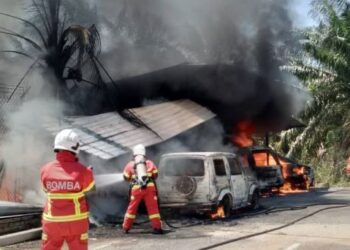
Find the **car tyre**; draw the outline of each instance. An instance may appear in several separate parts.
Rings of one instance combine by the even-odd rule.
[[[250,205],[248,207],[249,209],[254,210],[258,209],[260,207],[259,198],[259,193],[256,189],[256,191],[254,191],[250,198],[250,202],[249,200]]]
[[[220,203],[221,206],[223,206],[225,218],[229,218],[231,215],[232,208],[232,204],[231,199],[227,196],[225,196]]]

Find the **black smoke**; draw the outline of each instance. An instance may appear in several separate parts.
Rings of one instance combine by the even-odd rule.
[[[288,50],[296,46],[293,36],[293,24],[289,17],[289,1],[263,1],[255,0],[245,1],[209,0],[171,1],[167,0],[145,1],[132,1],[123,1],[109,2],[109,8],[115,7],[116,11],[112,18],[101,22],[100,27],[111,32],[107,42],[109,50],[101,58],[115,81],[108,83],[108,96],[96,96],[89,109],[89,114],[141,106],[147,100],[189,98],[207,107],[217,114],[227,130],[231,129],[234,124],[243,119],[252,120],[262,130],[280,129],[287,126],[291,115],[296,114],[300,107],[296,107],[296,97],[291,86],[299,84],[288,73],[282,72],[280,68],[288,63]],[[108,3],[100,3],[100,7],[105,7]]]
[[[142,106],[144,100],[149,100],[163,98],[170,100],[174,100],[183,98],[187,98],[207,107],[216,113],[227,129],[231,129],[233,124],[242,120],[250,120],[263,127],[276,129],[280,126],[285,126],[290,117],[290,112],[289,108],[291,99],[285,91],[283,83],[275,81],[271,83],[265,78],[243,68],[235,65],[231,65],[216,64],[214,65],[180,65],[138,76],[121,80],[115,83],[110,85],[116,104],[113,108],[117,107],[120,111],[126,108]]]

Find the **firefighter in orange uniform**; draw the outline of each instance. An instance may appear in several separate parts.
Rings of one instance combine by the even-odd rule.
[[[42,219],[42,227],[43,231],[42,238],[42,249],[49,250],[61,249],[65,240],[68,245],[69,249],[80,250],[88,249],[89,208],[85,196],[86,193],[94,188],[94,182],[92,169],[86,167],[78,162],[77,155],[79,151],[79,140],[77,135],[72,129],[64,129],[56,135],[54,145],[54,150],[56,154],[56,160],[48,163],[41,168],[41,184],[47,196]]]
[[[134,159],[127,164],[124,169],[124,179],[129,182],[131,187],[130,202],[127,209],[124,220],[123,227],[124,232],[126,233],[130,230],[135,219],[140,202],[144,200],[147,210],[149,218],[151,222],[154,234],[162,234],[163,232],[161,225],[160,215],[159,213],[157,192],[155,184],[155,180],[158,176],[158,172],[157,168],[153,162],[145,158],[145,154],[146,152],[145,148],[141,143],[133,148],[133,153]]]

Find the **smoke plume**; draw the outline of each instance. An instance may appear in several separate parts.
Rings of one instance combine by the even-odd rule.
[[[166,152],[196,150],[232,150],[222,145],[222,138],[236,122],[242,119],[252,119],[264,128],[285,127],[291,114],[297,114],[301,107],[294,104],[301,99],[290,92],[290,86],[299,83],[279,68],[287,63],[288,48],[296,45],[292,35],[293,24],[289,18],[288,1],[234,0],[129,0],[79,1],[67,0],[62,2],[70,22],[87,26],[96,24],[101,35],[102,47],[101,61],[114,80],[108,84],[109,94],[112,104],[106,108],[105,96],[87,100],[100,106],[95,112],[128,108],[142,105],[145,100],[189,98],[213,110],[218,116],[221,124],[216,124],[204,133],[188,133],[173,140],[163,147],[152,149],[149,155],[158,159],[161,154]],[[63,113],[63,106],[52,97],[50,90],[44,91],[38,91],[33,89],[29,98],[10,112],[6,112],[6,124],[9,129],[8,133],[1,143],[1,156],[12,171],[23,171],[26,177],[21,184],[22,189],[32,190],[40,197],[38,175],[39,167],[46,161],[52,158],[52,138],[43,133],[39,124],[43,124],[46,116],[60,117]],[[19,57],[1,57],[1,81],[18,82],[18,75],[26,66]],[[33,13],[24,11],[17,1],[7,0],[0,3],[1,9],[28,19],[33,18]],[[47,82],[55,81],[53,75],[36,71],[38,76],[26,79],[32,87],[41,82],[46,89]],[[6,42],[1,38],[0,47],[27,48],[25,44],[11,39]],[[21,30],[8,19],[1,17],[2,26],[9,26],[21,32],[28,32],[24,25]],[[113,210],[109,200],[102,206],[112,214],[121,209],[118,205]],[[100,195],[94,203],[104,204]],[[92,159],[87,158],[86,165],[94,165]],[[99,174],[106,172],[100,165]],[[120,170],[123,163],[115,162]],[[34,197],[31,191],[29,197]]]
[[[5,165],[6,169],[6,178],[9,178],[11,184],[8,188],[10,192],[15,192],[21,194],[21,198],[23,202],[33,204],[41,204],[44,197],[39,183],[40,176],[39,171],[41,166],[50,160],[54,159],[53,146],[53,138],[48,131],[44,130],[48,118],[57,118],[62,116],[63,110],[63,104],[51,98],[39,98],[35,88],[32,88],[28,96],[28,100],[15,106],[10,103],[2,106],[2,111],[5,115],[4,120],[4,124],[7,129],[7,133],[2,136],[0,151],[1,158]],[[45,83],[40,75],[32,76],[38,87]],[[34,98],[29,98],[33,94]]]
[[[293,24],[290,18],[289,7],[290,1],[230,1],[220,0],[214,2],[210,0],[170,1],[171,0],[141,1],[129,1],[97,2],[98,9],[114,10],[104,12],[100,24],[103,37],[108,35],[110,39],[102,39],[108,49],[101,58],[116,81],[109,86],[114,104],[105,110],[120,109],[142,105],[143,99],[162,98],[170,99],[187,98],[192,99],[209,108],[217,114],[227,130],[235,123],[243,119],[253,120],[261,130],[277,130],[287,126],[291,115],[296,115],[304,105],[296,106],[296,102],[303,104],[305,97],[304,91],[295,96],[294,87],[301,88],[300,83],[288,73],[281,71],[280,68],[288,63],[288,50],[297,46],[293,34]],[[186,63],[179,66],[173,66],[181,63]],[[138,74],[142,75],[135,77],[130,77]]]

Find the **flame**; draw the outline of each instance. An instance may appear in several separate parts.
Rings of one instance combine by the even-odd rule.
[[[307,192],[309,189],[309,184],[307,178],[304,174],[304,167],[302,166],[293,166],[293,167],[290,172],[290,168],[288,168],[288,162],[282,159],[280,159],[280,164],[282,167],[282,174],[284,178],[284,185],[280,188],[279,192],[283,194],[292,193],[296,193]],[[302,184],[307,188],[305,189],[301,189],[295,186],[291,178],[289,178],[292,174],[296,175],[295,174],[299,176],[303,179],[304,183]]]
[[[272,155],[270,153],[266,152],[254,152],[253,155],[256,165],[256,167],[275,166],[278,165],[276,161]]]
[[[215,212],[210,215],[212,220],[213,219],[225,218],[224,206],[223,208],[223,206],[219,206]]]
[[[240,147],[245,147],[252,146],[253,144],[252,134],[255,132],[255,126],[251,121],[245,120],[238,123],[237,126],[235,126],[233,130],[232,141],[235,144]]]

